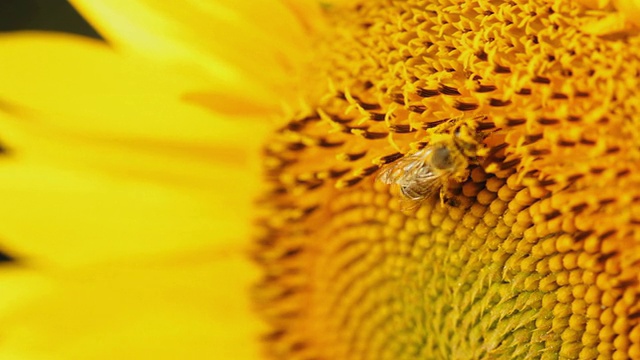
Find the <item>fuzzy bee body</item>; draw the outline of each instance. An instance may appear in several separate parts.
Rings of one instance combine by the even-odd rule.
[[[468,167],[471,161],[475,160],[478,143],[476,137],[461,137],[461,126],[447,126],[451,131],[433,136],[432,141],[428,142],[426,146],[405,156],[382,170],[378,175],[377,180],[389,185],[398,186],[402,195],[401,204],[403,210],[410,210],[417,207],[426,199],[439,192],[441,200],[444,204],[448,185],[450,181],[464,181],[468,176]],[[464,125],[465,133],[470,134],[468,126]]]

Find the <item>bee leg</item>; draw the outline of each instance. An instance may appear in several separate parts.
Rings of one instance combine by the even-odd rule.
[[[445,187],[441,188],[440,193],[441,206],[443,206],[447,205],[452,207],[456,207],[460,205],[460,203],[456,196],[452,194],[445,189]]]
[[[444,207],[446,202],[448,202],[449,197],[448,199],[447,191],[445,190],[445,186],[442,186],[440,190],[440,202],[442,207]]]
[[[448,197],[445,201],[448,206],[454,207],[458,207],[460,204],[459,200],[454,197]]]

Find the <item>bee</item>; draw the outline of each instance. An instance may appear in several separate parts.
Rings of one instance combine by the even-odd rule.
[[[416,208],[426,199],[439,192],[442,205],[445,201],[448,187],[450,181],[462,182],[468,178],[468,168],[471,162],[475,161],[475,156],[479,144],[477,136],[472,136],[473,129],[464,124],[460,126],[447,126],[444,133],[435,133],[424,147],[406,155],[395,163],[383,168],[376,179],[386,184],[398,186],[403,198],[401,202],[401,210],[408,211]]]

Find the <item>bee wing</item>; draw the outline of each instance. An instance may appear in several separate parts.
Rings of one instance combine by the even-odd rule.
[[[425,166],[425,162],[429,153],[431,152],[430,149],[425,148],[413,154],[404,157],[398,160],[392,165],[382,169],[376,179],[386,184],[401,184],[420,175],[421,169]]]
[[[428,175],[406,186],[401,186],[401,191],[403,195],[400,200],[401,210],[407,212],[411,211],[417,208],[427,199],[431,197],[440,189],[442,185],[438,176],[432,173],[428,173]]]
[[[411,212],[417,209],[428,199],[437,191],[439,184],[434,183],[427,185],[424,185],[429,186],[421,191],[425,191],[418,197],[414,197],[412,198],[405,196],[400,197],[399,202],[400,200],[400,207],[401,211],[406,212]]]
[[[411,199],[404,197],[399,200],[400,202],[400,210],[405,213],[413,212],[413,211],[418,209],[422,204],[424,200],[423,199],[417,200]]]
[[[382,169],[379,173],[376,178],[377,181],[380,181],[386,184],[392,184],[397,183],[402,176],[402,169],[399,162],[397,163]]]

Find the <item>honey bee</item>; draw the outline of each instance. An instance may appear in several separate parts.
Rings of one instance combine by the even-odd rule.
[[[402,210],[408,211],[416,208],[426,199],[439,192],[442,205],[445,201],[449,181],[461,182],[467,179],[469,173],[468,168],[470,164],[475,158],[479,144],[478,137],[474,135],[475,131],[467,124],[455,127],[447,126],[444,133],[434,133],[424,147],[403,157],[395,163],[383,169],[377,176],[377,180],[389,185],[397,185],[403,197],[401,204]]]

